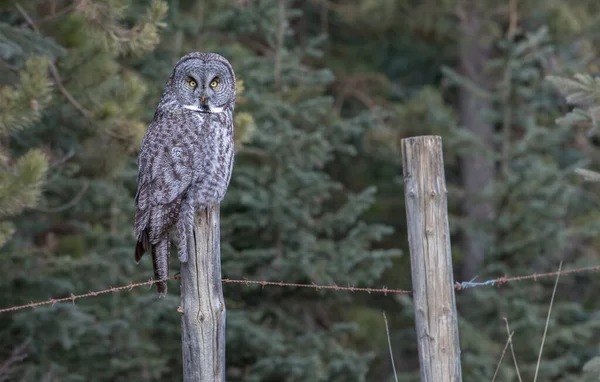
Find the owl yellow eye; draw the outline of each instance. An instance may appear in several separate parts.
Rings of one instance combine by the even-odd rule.
[[[209,85],[210,85],[211,88],[216,88],[218,86],[219,82],[219,78],[217,77],[215,78],[211,81]]]
[[[194,80],[190,78],[189,80],[188,78],[188,83],[191,87],[195,87],[197,86],[197,82]]]

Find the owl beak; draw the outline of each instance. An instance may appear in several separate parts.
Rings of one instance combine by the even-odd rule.
[[[210,112],[210,107],[208,104],[208,97],[207,97],[203,95],[200,98],[200,108],[202,111],[203,112]]]

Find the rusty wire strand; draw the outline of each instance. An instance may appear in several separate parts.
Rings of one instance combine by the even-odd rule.
[[[319,290],[326,290],[373,293],[380,293],[385,295],[392,294],[399,294],[412,295],[413,290],[395,289],[391,289],[386,287],[376,288],[332,285],[307,284],[243,279],[222,279],[223,284],[235,284],[269,286],[279,287],[308,288]],[[87,293],[76,295],[72,294],[68,297],[56,298],[20,305],[0,309],[0,313],[6,313],[46,305],[52,305],[62,302],[71,302],[74,304],[77,299],[92,297],[104,294],[118,292],[131,289],[142,286],[150,286],[158,282],[179,279],[180,275],[175,275],[164,279],[158,280],[149,280],[145,282],[132,283],[117,287],[113,287],[98,291],[91,291]],[[536,281],[541,278],[553,277],[585,272],[594,272],[600,270],[600,265],[543,273],[535,273],[527,275],[510,277],[506,276],[488,280],[484,282],[474,282],[473,280],[464,282],[456,282],[454,286],[456,290],[461,290],[474,287],[487,286],[500,286],[507,283],[515,281],[533,280]]]

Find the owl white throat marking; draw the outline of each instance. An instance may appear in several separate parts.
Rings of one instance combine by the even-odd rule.
[[[202,112],[206,112],[204,110],[194,105],[183,105],[183,108],[194,111]],[[224,108],[225,107],[210,107],[210,109],[209,109],[211,113],[219,113],[223,112]]]

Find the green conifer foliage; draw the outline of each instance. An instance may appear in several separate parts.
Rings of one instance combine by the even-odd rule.
[[[333,99],[325,93],[335,78],[329,70],[308,65],[308,61],[322,57],[323,39],[316,34],[309,34],[304,44],[294,44],[291,22],[307,17],[289,1],[260,1],[237,6],[213,4],[205,8],[206,29],[202,32],[203,50],[220,52],[229,58],[244,86],[243,98],[236,109],[237,118],[252,118],[252,134],[238,134],[249,137],[238,151],[231,186],[222,207],[223,277],[240,279],[281,280],[289,282],[366,286],[374,285],[397,251],[377,250],[371,247],[391,232],[388,226],[365,223],[360,217],[375,201],[375,190],[369,187],[353,194],[326,171],[336,157],[352,155],[357,151],[352,142],[371,120],[366,116],[349,119],[341,118],[334,108]],[[228,381],[365,381],[371,356],[367,351],[358,351],[349,340],[359,328],[347,321],[345,308],[354,300],[351,295],[302,290],[226,285],[224,289],[228,308],[227,355]],[[194,17],[191,9],[182,7],[178,12],[181,18]],[[184,39],[183,45],[194,50],[193,40]],[[236,126],[236,130],[247,131],[246,125]]]
[[[142,38],[146,23],[160,29],[164,7],[136,1],[111,1],[96,3],[83,2],[52,17],[43,17],[35,7],[12,12],[13,20],[22,20],[24,12],[33,23],[18,24],[40,36],[47,36],[66,53],[52,61],[59,76],[53,76],[61,97],[32,129],[32,133],[13,143],[16,151],[24,151],[27,146],[47,146],[54,162],[41,206],[17,222],[17,239],[5,250],[6,267],[0,270],[2,292],[7,305],[101,288],[151,277],[149,261],[136,267],[132,260],[132,201],[135,190],[135,151],[175,60],[189,50],[218,51],[232,60],[239,78],[236,117],[236,147],[238,151],[233,181],[222,211],[224,277],[373,286],[396,252],[374,249],[373,244],[391,232],[388,227],[364,222],[359,217],[374,203],[375,189],[350,192],[326,171],[333,158],[355,154],[353,141],[371,120],[366,116],[343,120],[325,92],[334,79],[330,71],[310,66],[304,61],[320,57],[322,40],[313,37],[298,49],[292,40],[290,22],[303,14],[286,2],[272,1],[244,4],[189,2],[174,3],[164,42],[149,56],[143,56],[156,42],[153,28]],[[61,304],[1,317],[0,337],[9,338],[0,349],[0,358],[7,359],[22,348],[28,359],[14,366],[15,374],[26,380],[57,378],[64,380],[180,380],[181,370],[177,287],[167,297],[159,300],[146,289]],[[293,380],[330,381],[365,380],[371,355],[364,349],[358,350],[349,339],[358,328],[347,320],[343,307],[353,300],[350,294],[325,294],[319,291],[226,287],[228,309],[228,381]]]
[[[131,186],[135,181],[135,173],[125,166],[134,161],[133,156],[148,123],[142,117],[147,110],[143,100],[148,86],[141,75],[130,69],[128,61],[137,59],[156,46],[167,4],[162,1],[135,3],[131,1],[89,2],[64,2],[42,1],[35,4],[13,4],[2,16],[0,51],[5,67],[28,64],[27,56],[34,52],[45,55],[43,60],[50,73],[39,62],[26,77],[30,87],[13,84],[15,103],[7,103],[20,123],[29,122],[28,128],[7,138],[11,151],[20,158],[37,158],[28,154],[30,147],[40,147],[51,164],[40,205],[14,219],[16,233],[0,254],[4,265],[0,271],[0,285],[2,305],[69,295],[83,291],[98,290],[150,277],[149,263],[136,268],[131,256],[133,211]],[[174,369],[179,373],[180,360],[171,367],[172,359],[160,353],[180,354],[177,316],[166,312],[175,312],[176,300],[174,296],[157,301],[149,290],[137,290],[127,294],[98,297],[73,304],[60,304],[0,317],[0,364],[18,353],[17,361],[10,363],[10,377],[0,377],[30,381],[46,380],[178,380],[167,375]],[[27,112],[33,105],[43,111],[36,120],[18,119],[22,109],[28,117],[37,114]],[[169,347],[169,342],[158,344],[151,341],[159,337],[172,338],[175,349]],[[49,100],[45,91],[52,81],[54,98]],[[10,177],[10,188],[20,187],[11,173],[2,177]],[[35,169],[41,166],[25,165],[21,167]],[[12,114],[2,112],[2,117],[7,118]],[[33,93],[30,85],[38,86]]]
[[[592,202],[570,176],[583,159],[581,153],[567,148],[574,143],[575,131],[565,126],[555,126],[553,118],[558,102],[544,78],[547,66],[554,54],[547,28],[542,28],[525,35],[521,41],[502,40],[501,45],[503,49],[497,60],[490,62],[490,69],[503,74],[492,95],[498,102],[498,108],[489,115],[504,129],[497,135],[502,148],[494,153],[500,170],[497,184],[493,192],[497,214],[493,227],[484,228],[494,233],[494,247],[489,250],[485,275],[522,274],[555,270],[561,260],[569,262],[571,266],[588,263],[583,245],[599,233],[598,215],[587,210]],[[513,343],[521,377],[525,379],[533,379],[554,279],[535,284],[507,285],[500,290],[477,289],[467,295],[459,295],[464,321],[461,341],[468,380],[488,379],[495,372],[496,364],[490,360],[490,348],[494,346],[493,354],[498,354],[506,338],[506,331],[500,320],[488,321],[500,312],[515,332]],[[585,307],[585,290],[589,285],[583,277],[581,285],[569,278],[561,278],[554,304],[538,379],[543,380],[562,380],[583,381],[582,368],[587,359],[585,353],[594,346],[593,335],[600,323]],[[516,379],[514,364],[506,361],[499,371],[499,379]],[[480,328],[476,336],[466,326]],[[571,293],[582,297],[574,300],[567,297]],[[477,306],[477,313],[466,308],[473,305]],[[494,337],[503,339],[494,345]],[[532,304],[532,299],[545,303]],[[582,243],[579,248],[572,243]]]
[[[150,260],[133,264],[133,202],[136,175],[135,154],[175,61],[188,51],[215,51],[231,59],[239,82],[235,121],[236,160],[230,189],[221,207],[223,276],[227,278],[326,284],[410,288],[410,263],[390,248],[407,246],[399,144],[405,136],[432,134],[443,135],[455,265],[466,257],[458,243],[463,228],[476,228],[492,238],[477,280],[555,270],[562,259],[564,268],[597,264],[600,224],[596,184],[584,181],[599,179],[600,161],[596,144],[598,113],[598,0],[572,2],[468,0],[383,1],[197,0],[20,1],[0,3],[0,243],[14,233],[0,250],[0,307],[143,281],[152,277]],[[394,381],[381,310],[386,311],[399,381],[418,381],[417,343],[411,297],[367,295],[308,289],[226,284],[228,381]],[[181,348],[177,282],[173,280],[168,297],[159,300],[149,287],[0,315],[0,380],[127,381],[181,380]],[[554,279],[543,279],[457,292],[464,382],[491,381],[506,343],[506,316],[522,380],[533,380]],[[598,379],[598,278],[593,274],[560,277],[537,381],[589,381]],[[491,224],[465,218],[461,159],[476,152],[494,163],[494,183],[475,196],[494,205],[495,219]],[[486,50],[483,89],[459,68],[465,9],[481,21],[478,44]],[[493,145],[483,145],[480,137],[463,128],[459,98],[465,94],[486,99],[486,107],[475,111],[493,130]],[[519,380],[508,349],[495,381]],[[550,82],[573,104],[569,110]]]
[[[51,88],[48,76],[48,60],[42,57],[30,57],[25,63],[23,68],[19,73],[19,82],[13,86],[6,84],[0,89],[0,142],[6,142],[10,134],[17,134],[31,126],[40,120],[43,111],[48,105],[51,99]],[[31,150],[15,160],[10,154],[8,147],[0,146],[0,248],[4,245],[14,231],[13,226],[6,219],[19,213],[25,208],[33,207],[38,201],[48,166],[47,159],[40,150]]]
[[[567,103],[574,108],[564,116],[556,120],[558,125],[568,129],[579,130],[583,130],[588,137],[595,137],[598,133],[598,129],[600,125],[600,79],[591,75],[578,73],[571,78],[556,76],[548,76],[547,78],[557,89],[564,97]],[[585,381],[592,381],[597,380],[600,373],[600,356],[596,356],[589,360],[583,367]],[[585,181],[600,182],[600,172],[589,169],[578,168],[575,170]]]
[[[372,156],[383,166],[398,163],[400,139],[409,135],[438,134],[443,135],[455,265],[464,259],[459,246],[460,228],[475,228],[493,237],[493,244],[486,247],[486,263],[477,280],[483,281],[490,277],[556,270],[559,261],[563,260],[571,266],[595,264],[599,261],[596,251],[599,222],[595,190],[581,183],[573,174],[578,171],[588,178],[597,178],[592,165],[579,169],[586,161],[598,162],[597,151],[585,136],[593,123],[593,105],[580,105],[556,126],[554,122],[560,103],[543,78],[551,72],[581,71],[581,66],[597,67],[597,23],[592,21],[598,14],[597,3],[555,4],[540,1],[478,2],[451,0],[395,3],[363,1],[325,6],[333,23],[348,22],[349,28],[331,28],[336,53],[331,56],[334,69],[344,73],[348,82],[357,78],[372,78],[383,71],[388,77],[374,88],[358,85],[366,94],[347,100],[358,92],[350,92],[341,109],[348,113],[371,107],[367,101],[385,95],[388,107],[380,124],[365,136],[365,151],[359,158],[366,162],[366,154]],[[553,284],[550,279],[541,285],[522,284],[487,290],[481,288],[458,293],[464,381],[491,380],[506,340],[506,329],[501,317],[507,317],[515,333],[513,341],[523,380],[533,377]],[[538,380],[588,380],[582,373],[583,366],[597,351],[595,338],[598,322],[588,291],[598,287],[593,277],[581,276],[577,280],[561,278]],[[457,159],[476,150],[494,161],[495,186],[480,190],[474,201],[482,200],[493,201],[497,217],[489,224],[467,219],[457,205],[465,200]],[[490,53],[483,74],[488,87],[484,89],[473,82],[463,68],[458,69],[460,34],[455,32],[466,10],[475,7],[482,29],[477,41]],[[458,106],[457,87],[489,101],[489,108],[472,111],[494,127],[493,144],[486,148],[480,138],[460,127],[456,117],[462,112]],[[416,350],[412,324],[403,317],[390,316],[395,337],[410,338],[394,350],[408,355],[400,361],[408,363]],[[567,85],[578,99],[591,101],[595,80],[580,75]],[[496,380],[516,380],[514,366],[506,358]],[[405,221],[390,220],[400,234]],[[408,265],[400,264],[394,268],[395,279]],[[384,179],[377,179],[380,189],[387,189]],[[413,309],[409,301],[401,300],[407,309]],[[576,122],[576,128],[567,128],[568,122]],[[411,372],[400,375],[410,381]],[[385,216],[389,208],[376,216]]]

